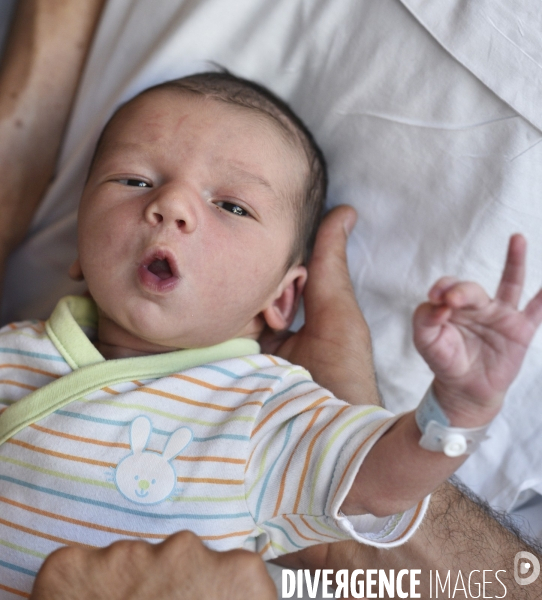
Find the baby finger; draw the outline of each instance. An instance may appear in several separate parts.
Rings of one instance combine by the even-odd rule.
[[[443,296],[445,292],[453,286],[459,281],[457,278],[450,276],[444,276],[439,279],[432,287],[428,293],[429,301],[433,304],[442,304],[443,300]]]
[[[478,284],[473,282],[463,281],[456,284],[448,288],[444,294],[443,300],[451,309],[481,309],[486,307],[490,303],[490,298],[482,287]]]

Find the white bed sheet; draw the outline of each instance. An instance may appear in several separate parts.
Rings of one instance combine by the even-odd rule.
[[[215,61],[238,74],[262,82],[288,101],[313,131],[328,158],[330,175],[329,207],[344,202],[355,206],[360,216],[349,243],[349,264],[357,295],[372,331],[378,380],[387,406],[397,412],[415,407],[432,377],[412,345],[411,314],[436,278],[446,273],[481,282],[492,293],[496,288],[509,234],[521,230],[530,241],[525,298],[532,296],[542,281],[542,163],[541,14],[535,0],[511,4],[503,0],[468,2],[452,0],[212,0],[109,0],[87,66],[54,179],[26,240],[9,261],[3,320],[47,316],[59,297],[82,289],[67,278],[66,271],[75,254],[77,203],[95,141],[105,121],[117,105],[153,83],[208,68],[208,61]],[[491,427],[491,440],[465,464],[459,475],[494,505],[509,509],[522,489],[542,491],[540,398],[542,387],[542,332],[537,335],[521,373],[509,393],[504,410]]]

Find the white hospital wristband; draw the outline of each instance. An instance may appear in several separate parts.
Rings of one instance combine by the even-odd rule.
[[[487,439],[486,432],[490,424],[475,428],[467,428],[451,427],[449,420],[435,397],[431,385],[415,413],[416,422],[422,434],[419,444],[424,449],[436,452],[441,452],[450,457],[456,457],[466,454],[470,454],[475,451],[482,441]]]

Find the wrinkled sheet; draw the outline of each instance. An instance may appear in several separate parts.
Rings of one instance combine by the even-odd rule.
[[[109,0],[86,68],[54,180],[24,242],[9,262],[3,320],[47,316],[60,296],[82,290],[65,274],[75,255],[77,205],[94,145],[102,126],[117,105],[149,85],[210,67],[211,60],[268,86],[292,105],[316,136],[328,159],[330,176],[329,206],[347,202],[357,209],[359,218],[348,247],[349,264],[357,296],[372,331],[378,380],[387,407],[397,412],[415,407],[431,380],[431,374],[412,345],[411,314],[436,279],[445,273],[481,282],[491,294],[496,289],[510,233],[522,231],[529,241],[528,271],[524,299],[533,295],[542,281],[542,88],[541,13],[537,2],[434,0],[234,0]],[[501,413],[490,429],[491,439],[461,468],[460,477],[495,505],[508,509],[523,490],[542,491],[540,398],[542,394],[542,336],[539,332]]]

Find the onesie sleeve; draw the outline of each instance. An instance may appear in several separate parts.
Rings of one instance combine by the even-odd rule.
[[[382,518],[371,515],[345,516],[339,511],[363,460],[373,445],[399,417],[377,406],[353,406],[334,398],[332,394],[298,373],[284,380],[284,390],[274,393],[264,404],[256,420],[251,437],[251,446],[245,479],[247,503],[259,531],[258,550],[267,558],[299,550],[310,545],[349,539],[380,547],[391,547],[405,542],[419,525],[428,503],[427,499],[406,512]]]

